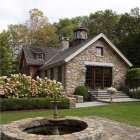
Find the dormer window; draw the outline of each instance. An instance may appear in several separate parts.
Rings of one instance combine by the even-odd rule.
[[[44,60],[44,54],[42,53],[37,53],[36,56],[37,59]]]
[[[103,56],[103,47],[101,47],[97,46],[96,49],[96,56]]]

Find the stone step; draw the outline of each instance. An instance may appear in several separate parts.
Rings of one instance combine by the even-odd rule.
[[[99,90],[98,93],[97,92],[93,92],[92,95],[95,96],[96,99],[109,99],[110,98],[110,94],[108,93],[106,92],[108,91],[103,90]],[[115,96],[113,97],[116,98],[129,98],[129,96],[128,96],[124,93],[121,91],[117,91]],[[96,96],[97,95],[97,98]]]
[[[117,97],[122,96],[122,97],[125,96],[129,96],[125,94],[121,95],[113,95]],[[101,96],[110,97],[110,95],[109,95],[97,95],[98,97],[103,97]],[[96,95],[95,95],[95,96],[96,96]]]
[[[109,99],[111,97],[96,97],[96,99]],[[122,96],[118,97],[113,97],[118,99],[121,98],[130,98],[127,96]]]
[[[98,92],[98,95],[109,95],[109,93],[105,92],[104,93],[102,92],[103,93]],[[126,93],[121,92],[117,92],[116,95],[121,95]],[[95,94],[96,94],[96,93],[95,92]]]

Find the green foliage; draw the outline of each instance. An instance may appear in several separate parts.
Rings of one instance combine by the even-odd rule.
[[[126,76],[126,80],[130,81],[139,80],[140,80],[140,68],[133,68],[129,70],[128,69]]]
[[[76,88],[74,92],[75,95],[79,95],[83,96],[83,100],[86,101],[90,100],[89,99],[89,95],[88,90],[85,86],[80,86],[76,87]]]
[[[5,75],[10,75],[12,71],[13,67],[12,62],[13,64],[12,51],[12,50],[9,45],[9,33],[5,32],[7,31],[2,31],[4,32],[0,33],[0,76]]]
[[[55,32],[55,28],[51,25],[49,24],[45,24],[47,25],[43,25],[45,26],[35,32],[34,33],[33,37],[34,35],[34,42],[32,42],[33,45],[40,46],[55,47],[56,47],[56,45],[58,42],[58,38]]]
[[[114,40],[116,36],[114,35],[115,31],[115,28],[117,24],[119,21],[119,15],[118,15],[114,12],[111,10],[106,10],[104,11],[98,11],[92,14],[91,13],[89,17],[90,19],[89,28],[90,36],[93,36],[98,34],[102,32],[103,33],[109,38],[109,39]]]
[[[32,45],[43,46],[52,47],[56,47],[57,41],[58,43],[58,38],[55,32],[55,28],[50,24],[49,25],[48,19],[43,13],[41,10],[34,8],[36,9],[31,9],[29,12],[30,17],[27,21],[26,24],[28,28],[29,35],[28,38],[30,41],[29,41]]]
[[[28,29],[26,25],[20,24],[12,24],[8,26],[8,32],[10,35],[10,39],[9,37],[10,41],[11,44],[9,44],[13,47],[19,47],[20,45],[27,44],[29,43],[28,34]]]
[[[76,25],[71,19],[65,18],[64,19],[60,19],[58,23],[55,23],[53,24],[56,29],[56,32],[59,37],[59,38],[64,37],[69,37],[70,40],[74,40],[73,39],[74,34],[73,36],[73,30],[76,26]]]
[[[126,92],[129,96],[133,98],[137,98],[140,99],[140,68],[133,68],[129,70],[128,69],[126,76],[126,88],[127,86],[126,91]]]
[[[51,103],[49,102],[53,100],[52,98],[28,98],[30,99],[26,98],[20,98],[18,99],[1,99],[0,102],[1,107],[0,108],[1,111],[5,111],[20,110],[36,109],[50,109],[50,107],[52,107]],[[67,109],[69,108],[69,104],[68,99],[64,98],[61,98],[58,100],[62,101],[59,105],[58,103],[58,108],[63,109]]]
[[[132,88],[126,93],[132,98],[140,99],[140,87],[136,88],[133,88],[132,90]]]

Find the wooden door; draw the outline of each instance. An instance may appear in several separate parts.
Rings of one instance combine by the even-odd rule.
[[[86,78],[86,85],[91,88],[93,89],[98,88],[104,89],[106,87],[110,87],[112,84],[112,68],[108,67],[95,67],[89,66],[87,67]]]

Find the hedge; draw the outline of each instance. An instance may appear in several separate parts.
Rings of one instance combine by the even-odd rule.
[[[140,79],[140,68],[133,68],[129,70],[128,70],[126,75],[126,79],[129,80],[136,80]]]
[[[76,87],[76,88],[74,92],[75,95],[79,95],[83,96],[83,100],[85,101],[89,101],[89,95],[87,87],[83,86],[80,86]]]
[[[0,106],[1,104],[0,110],[2,111],[6,111],[21,110],[36,109],[48,109],[52,108],[52,103],[49,102],[53,100],[52,98],[12,98],[10,99],[0,99]],[[58,106],[59,109],[68,109],[69,107],[69,103],[68,99],[64,98],[62,98],[58,100],[63,101],[59,103]]]
[[[136,98],[140,99],[140,68],[133,68],[129,70],[128,70],[126,74],[126,81],[125,86],[126,84],[125,89],[125,93],[127,93],[130,97],[135,98]]]

